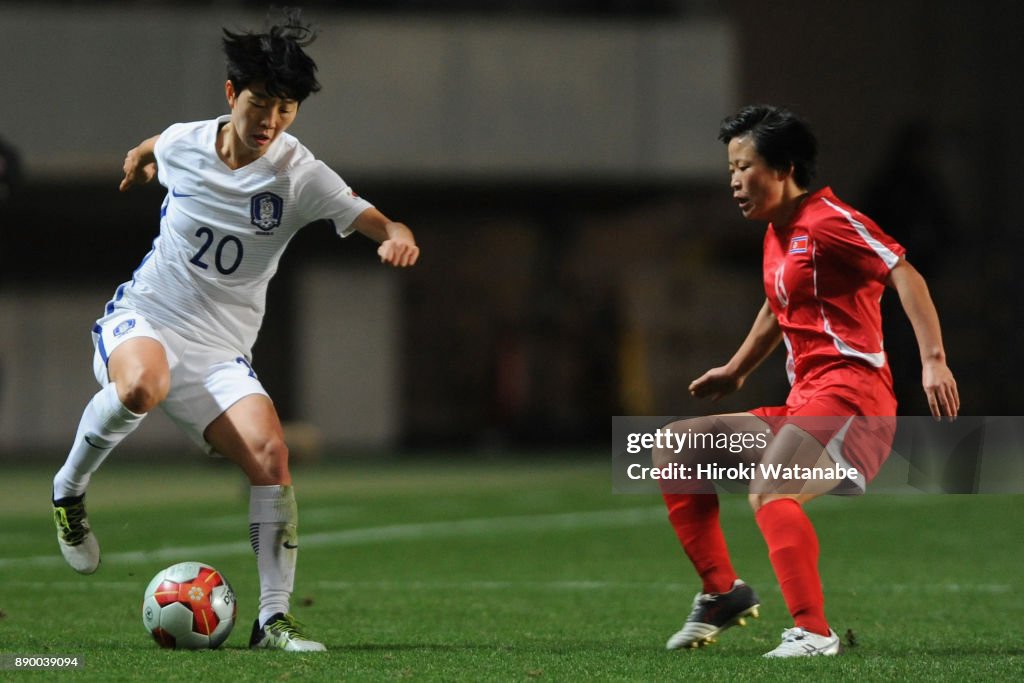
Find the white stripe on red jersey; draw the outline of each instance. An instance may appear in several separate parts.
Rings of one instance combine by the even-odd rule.
[[[788,352],[787,370],[791,383],[797,383],[853,358],[889,374],[883,346],[880,301],[889,271],[898,263],[905,250],[870,219],[836,198],[829,187],[807,196],[791,224],[780,228],[770,224],[764,239],[764,282],[769,304],[782,329]]]

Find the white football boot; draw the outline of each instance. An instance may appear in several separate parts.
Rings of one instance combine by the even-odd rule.
[[[833,656],[838,654],[840,649],[840,638],[831,628],[828,636],[819,635],[808,631],[800,627],[794,627],[783,631],[781,644],[773,650],[762,655],[769,658],[825,656]]]
[[[261,648],[274,649],[295,652],[306,652],[325,651],[326,647],[321,643],[309,639],[303,632],[302,627],[299,623],[291,614],[278,613],[273,616],[260,628],[258,618],[254,623],[250,641],[250,648],[257,649]]]
[[[86,514],[83,496],[67,497],[53,501],[53,517],[57,532],[57,536],[62,555],[70,566],[76,571],[83,574],[90,574],[96,571],[100,562],[100,550],[97,539],[90,529]]]

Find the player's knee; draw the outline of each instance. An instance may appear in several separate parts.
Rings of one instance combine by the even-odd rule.
[[[693,449],[678,449],[674,447],[671,437],[666,437],[663,447],[651,448],[652,464],[659,469],[674,463],[688,464],[692,458]],[[678,434],[683,434],[692,428],[693,420],[681,420],[672,423],[663,428],[665,433]]]
[[[254,484],[271,485],[286,483],[290,480],[288,465],[289,450],[282,437],[272,436],[263,442],[254,454],[254,460],[255,468],[252,477]]]
[[[772,501],[787,496],[768,492],[760,492],[756,493],[750,493],[748,496],[748,501],[752,509],[755,513],[763,506]]]
[[[783,499],[791,499],[802,505],[813,496],[802,494],[776,493],[772,492],[762,492],[758,493],[752,493],[748,494],[748,501],[755,514],[759,509],[772,502]]]
[[[144,366],[140,366],[126,373],[117,381],[118,396],[124,406],[133,412],[141,414],[149,412],[163,401],[169,392],[170,384],[169,372],[162,369],[154,370]]]
[[[657,468],[662,468],[674,461],[674,454],[669,450],[662,448],[655,448],[651,450],[652,465]]]

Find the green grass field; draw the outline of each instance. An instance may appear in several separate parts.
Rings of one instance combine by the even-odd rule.
[[[760,591],[763,614],[748,627],[731,629],[715,645],[698,651],[666,652],[662,643],[684,620],[698,583],[676,542],[657,496],[612,495],[608,460],[552,457],[519,461],[401,461],[384,465],[312,463],[294,471],[300,510],[300,556],[293,611],[329,649],[327,653],[299,655],[245,649],[258,598],[255,564],[247,539],[247,489],[234,469],[187,455],[179,468],[110,463],[95,476],[89,495],[90,518],[104,551],[103,565],[93,576],[79,576],[63,564],[56,545],[47,498],[52,468],[6,467],[0,477],[0,654],[80,656],[85,664],[78,672],[0,671],[0,680],[45,679],[188,681],[299,680],[638,680],[1007,680],[1024,674],[1021,521],[1024,516],[1024,496],[876,496],[820,499],[808,508],[820,535],[828,615],[838,633],[852,632],[857,643],[838,658],[775,662],[760,658],[790,622],[745,498],[727,495],[722,502],[723,523],[738,572]],[[184,559],[208,562],[228,577],[239,598],[239,623],[221,650],[193,652],[160,650],[141,626],[140,601],[147,582],[159,569]]]

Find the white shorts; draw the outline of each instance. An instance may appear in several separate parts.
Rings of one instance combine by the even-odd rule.
[[[215,453],[202,436],[209,424],[240,399],[253,394],[269,396],[259,380],[248,359],[232,350],[210,346],[185,339],[171,329],[149,321],[139,313],[122,309],[99,319],[93,329],[93,337],[95,346],[94,371],[97,381],[104,386],[109,383],[107,364],[110,354],[121,344],[128,340],[143,337],[151,338],[161,343],[165,350],[170,371],[170,391],[160,407],[176,424],[209,454]]]

